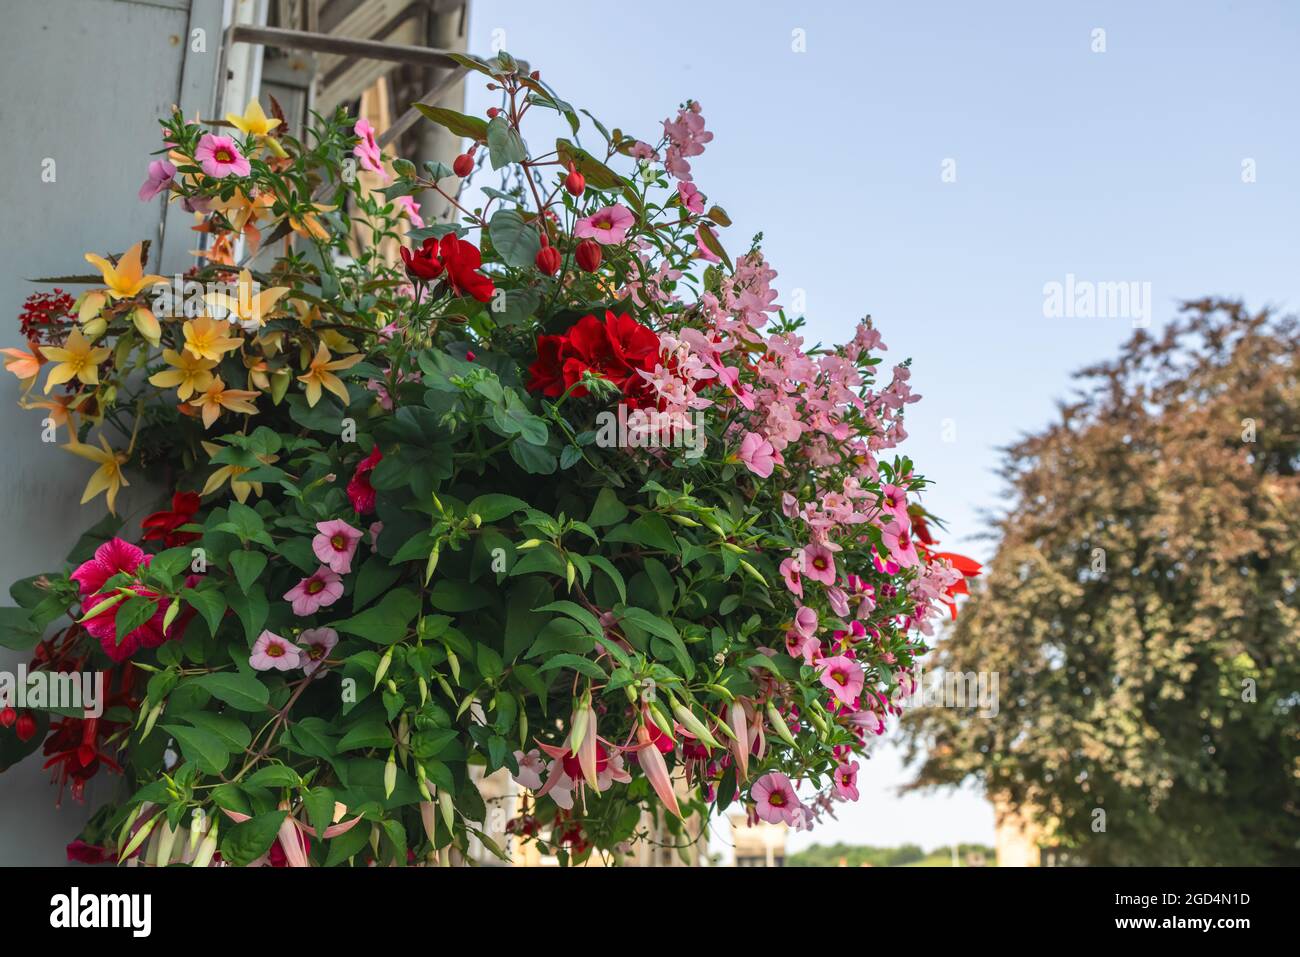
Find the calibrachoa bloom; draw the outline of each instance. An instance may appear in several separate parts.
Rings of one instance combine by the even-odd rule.
[[[337,573],[326,567],[321,567],[312,575],[302,579],[282,597],[291,603],[294,614],[301,616],[307,616],[333,604],[342,596],[344,588],[341,578]]]
[[[241,177],[248,176],[251,168],[247,158],[242,154],[232,137],[206,134],[200,140],[194,157],[201,165],[206,174],[215,178],[222,178],[233,175]]]
[[[697,102],[682,104],[653,143],[610,134],[608,149],[592,154],[567,140],[530,141],[525,118],[567,107],[545,81],[504,55],[465,61],[490,76],[496,105],[481,119],[434,107],[426,117],[472,143],[447,170],[382,154],[372,126],[339,110],[292,134],[254,102],[219,125],[171,114],[139,197],[173,199],[194,218],[192,266],[177,285],[147,271],[146,243],[84,254],[102,279],[75,298],[56,290],[30,297],[3,355],[21,405],[62,429],[89,501],[103,492],[109,508],[141,471],[168,497],[136,526],[104,517],[61,568],[21,580],[12,618],[36,670],[108,673],[106,711],[97,719],[0,706],[0,749],[8,760],[33,750],[77,800],[99,769],[124,775],[68,854],[158,866],[422,865],[485,854],[477,781],[504,768],[529,792],[508,832],[569,863],[622,858],[644,835],[646,817],[702,817],[739,805],[750,817],[807,829],[857,793],[858,760],[908,700],[912,671],[978,565],[936,548],[920,498],[927,482],[896,450],[912,403],[910,362],[883,365],[881,332],[865,319],[842,345],[812,344],[777,299],[777,271],[702,189],[708,133]],[[512,185],[469,204],[459,190],[479,156]],[[457,214],[423,223],[417,194]]]
[[[287,640],[265,629],[255,642],[249,657],[249,664],[254,670],[263,671],[273,669],[283,671],[291,670],[300,667],[300,650]]]
[[[317,533],[312,542],[314,554],[325,565],[340,575],[345,575],[351,572],[352,561],[363,533],[339,518],[331,521],[316,523]]]

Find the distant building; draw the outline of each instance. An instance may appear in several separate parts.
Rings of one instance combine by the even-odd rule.
[[[748,824],[746,815],[738,813],[729,816],[735,856],[735,867],[783,867],[785,863],[788,828],[785,824],[771,824],[761,821],[752,826]]]

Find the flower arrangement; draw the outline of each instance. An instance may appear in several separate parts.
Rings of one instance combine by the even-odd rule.
[[[27,407],[40,411],[91,470],[83,502],[104,496],[111,515],[85,535],[63,569],[18,582],[0,624],[4,644],[31,650],[33,671],[107,674],[102,715],[9,704],[0,715],[0,769],[36,749],[76,799],[101,770],[120,783],[68,853],[79,860],[140,858],[150,863],[322,865],[446,861],[476,837],[494,850],[472,769],[507,770],[528,791],[509,832],[577,864],[645,837],[645,812],[686,843],[685,820],[743,804],[753,818],[805,827],[857,793],[858,758],[885,728],[933,625],[976,568],[937,553],[915,495],[925,484],[906,457],[884,457],[904,436],[903,409],[914,400],[906,362],[880,378],[881,334],[865,319],[843,347],[810,347],[780,306],[758,241],[733,258],[719,235],[730,220],[696,185],[691,164],[711,139],[697,102],[685,103],[652,144],[586,119],[594,153],[576,142],[584,120],[541,79],[506,56],[460,59],[502,95],[486,118],[424,107],[425,117],[472,142],[451,168],[385,157],[369,124],[337,112],[299,141],[256,104],[218,124],[169,117],[139,198],[184,203],[204,241],[195,268],[175,280],[147,273],[145,243],[114,256],[86,255],[99,274],[76,299],[60,289],[31,297],[21,320],[26,346],[3,351]],[[168,505],[126,526],[112,513],[134,470],[165,484]],[[524,118],[535,109],[563,116],[574,134],[535,154],[523,139]],[[424,223],[414,193],[432,190],[456,210],[455,222]],[[460,185],[486,162],[502,179],[471,209]]]

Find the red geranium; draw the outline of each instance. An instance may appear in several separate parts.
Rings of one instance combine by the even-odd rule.
[[[145,531],[141,539],[146,541],[153,540],[162,541],[165,547],[171,548],[186,544],[202,538],[200,533],[178,531],[179,527],[191,523],[200,506],[200,495],[194,492],[176,492],[173,497],[171,510],[153,513],[142,520],[141,524]]]
[[[360,516],[375,510],[376,492],[368,475],[382,459],[382,452],[377,444],[370,454],[360,462],[347,486],[347,494],[354,509]]]
[[[413,251],[402,247],[401,255],[408,274],[412,279],[429,282],[442,276],[455,296],[470,296],[481,302],[489,302],[496,287],[491,279],[478,271],[482,263],[480,250],[472,244],[450,233],[437,240],[432,237],[425,239],[421,247]]]
[[[640,371],[652,372],[659,360],[660,344],[656,334],[627,315],[607,311],[603,321],[592,315],[584,316],[562,336],[540,336],[538,340],[538,359],[530,367],[527,388],[555,398],[577,384],[588,371],[607,379],[622,391],[629,406],[635,408],[653,401],[653,392]],[[578,384],[571,393],[577,398],[587,395],[586,388]]]

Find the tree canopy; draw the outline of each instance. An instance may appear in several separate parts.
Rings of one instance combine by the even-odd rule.
[[[1226,301],[1185,303],[1181,315],[1156,336],[1139,329],[1114,360],[1081,371],[1078,397],[1060,407],[1060,420],[1004,450],[1005,508],[993,521],[1000,545],[969,603],[936,653],[936,665],[946,670],[999,672],[1002,700],[995,716],[928,707],[911,715],[906,726],[911,757],[925,754],[912,788],[954,784],[975,777],[994,798],[1028,809],[1052,842],[1093,864],[1275,864],[1300,862],[1299,722],[1300,574],[1300,376],[1297,320]]]

